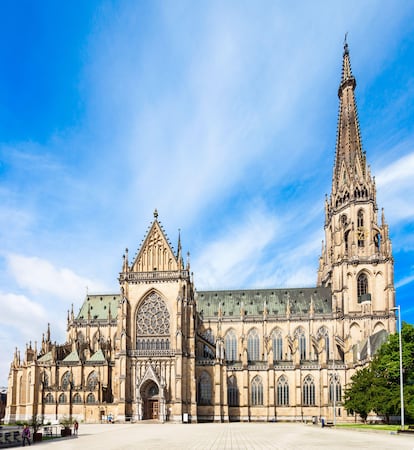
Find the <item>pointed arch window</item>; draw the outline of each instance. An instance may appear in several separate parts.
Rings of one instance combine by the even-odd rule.
[[[263,405],[263,385],[262,380],[260,376],[257,376],[252,380],[251,385],[251,399],[250,404],[253,406],[258,406]]]
[[[256,329],[253,329],[249,332],[248,337],[247,346],[248,360],[253,362],[254,361],[259,361],[260,359],[260,342],[258,333]]]
[[[315,385],[312,376],[308,375],[304,379],[303,383],[302,394],[303,399],[302,400],[304,406],[314,406],[315,404]]]
[[[331,375],[330,379],[329,390],[329,403],[341,402],[342,398],[342,392],[340,380],[339,376],[336,374],[332,375]]]
[[[357,289],[358,303],[359,303],[366,301],[370,301],[370,295],[368,292],[368,278],[366,274],[364,273],[360,273],[357,279]]]
[[[283,340],[282,335],[280,331],[274,331],[272,335],[272,340],[273,356],[274,362],[283,360]]]
[[[288,406],[289,404],[289,387],[287,378],[283,375],[279,378],[279,379],[277,383],[277,405],[280,406]]]
[[[153,292],[145,298],[139,307],[137,313],[137,319],[136,346],[137,350],[145,352],[150,351],[158,351],[170,349],[169,341],[170,329],[170,315],[165,302],[157,293]]]
[[[211,378],[209,374],[205,371],[203,371],[199,379],[198,384],[198,403],[201,405],[209,405],[211,404],[212,396],[212,391]]]
[[[233,375],[228,378],[227,391],[228,406],[239,406],[239,390],[237,384],[237,380],[235,376]]]
[[[71,375],[69,371],[67,371],[67,373],[66,371],[62,377],[61,382],[61,384],[62,390],[66,390],[69,388],[71,381]]]
[[[95,390],[95,389],[98,384],[99,379],[98,374],[94,371],[88,375],[87,382],[87,387],[89,391]]]
[[[330,347],[331,343],[330,342],[329,333],[328,329],[324,326],[318,329],[317,336],[318,340],[323,340],[324,344],[325,356],[325,362],[327,363],[329,362],[330,352]]]
[[[237,361],[238,357],[237,348],[237,338],[234,331],[232,330],[231,330],[226,334],[225,339],[225,353],[226,361],[230,362]]]
[[[358,247],[362,248],[363,247],[365,246],[365,240],[364,219],[364,214],[362,210],[359,210],[357,216],[357,231]]]
[[[58,403],[60,404],[65,403],[67,403],[67,399],[65,394],[62,393],[62,395],[61,393],[58,399]]]

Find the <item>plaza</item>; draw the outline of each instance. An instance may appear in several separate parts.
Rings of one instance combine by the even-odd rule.
[[[322,428],[316,425],[307,424],[277,423],[213,423],[185,425],[181,424],[161,424],[150,421],[144,421],[137,424],[109,424],[105,425],[87,424],[81,424],[78,437],[40,443],[36,443],[36,447],[64,450],[81,449],[103,449],[107,450],[150,449],[195,449],[199,450],[214,449],[246,449],[250,450],[281,449],[339,449],[369,449],[384,450],[389,449],[396,450],[401,449],[410,450],[414,449],[414,438],[413,434],[401,435],[384,431],[364,431],[336,428]]]

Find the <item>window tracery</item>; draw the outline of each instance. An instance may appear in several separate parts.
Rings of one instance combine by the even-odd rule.
[[[87,380],[87,384],[88,390],[94,390],[96,387],[98,383],[98,374],[94,371],[90,373]]]
[[[277,385],[277,405],[280,406],[288,406],[289,404],[289,387],[287,378],[283,375],[279,378]]]
[[[340,380],[339,376],[336,374],[330,376],[329,395],[329,401],[330,403],[339,402],[342,400],[342,392]]]
[[[211,378],[209,374],[206,372],[204,370],[200,377],[198,383],[198,401],[200,405],[207,405],[211,404],[212,394]]]
[[[357,282],[357,290],[358,302],[361,303],[362,301],[366,301],[368,298],[368,278],[366,274],[365,273],[361,273],[358,277]]]
[[[256,376],[252,381],[251,386],[251,405],[254,406],[263,405],[263,385],[262,380],[260,376]]]
[[[234,331],[232,330],[231,330],[226,334],[225,339],[225,352],[226,360],[232,362],[232,361],[236,361],[238,359],[237,350],[237,338]]]
[[[276,361],[281,361],[283,358],[283,340],[282,335],[280,330],[275,330],[272,334],[272,341],[273,355],[273,359],[276,363]]]
[[[303,405],[306,406],[311,406],[315,405],[315,385],[312,376],[308,375],[304,378],[303,385]]]
[[[256,329],[252,329],[249,333],[248,335],[247,346],[248,360],[251,361],[259,361],[260,359],[260,349],[259,347],[260,341],[258,333]]]
[[[63,390],[67,390],[70,384],[71,380],[71,376],[69,371],[66,371],[62,377],[62,383],[61,381],[62,388]]]
[[[228,378],[227,394],[228,400],[228,405],[231,406],[239,406],[239,390],[237,385],[237,381],[236,377],[233,375]]]
[[[157,293],[153,292],[147,297],[144,300],[139,307],[137,314],[137,350],[142,351],[150,351],[169,350],[170,318],[170,314],[164,301]]]

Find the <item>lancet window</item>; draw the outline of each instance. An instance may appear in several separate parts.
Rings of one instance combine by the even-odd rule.
[[[87,379],[87,384],[88,390],[93,390],[95,389],[99,381],[98,374],[94,371],[90,373]]]
[[[306,344],[306,340],[305,331],[301,327],[296,330],[295,335],[298,340],[298,346],[299,356],[301,361],[306,360],[307,351]]]
[[[342,392],[339,375],[335,374],[331,375],[330,379],[329,390],[329,402],[331,403],[340,402],[342,399]]]
[[[277,405],[280,406],[288,406],[289,404],[289,387],[287,378],[285,376],[281,376],[278,381],[277,386]]]
[[[59,403],[67,403],[66,395],[62,393],[59,397],[58,400]]]
[[[263,385],[262,380],[260,376],[257,376],[252,380],[251,385],[251,405],[254,406],[263,405]]]
[[[361,273],[358,277],[357,282],[357,291],[358,301],[359,303],[364,301],[369,300],[368,295],[368,278],[366,274],[365,273]]]
[[[73,403],[76,404],[80,404],[82,403],[82,399],[80,395],[81,394],[76,393],[73,397]]]
[[[71,375],[69,371],[66,371],[62,377],[61,381],[61,385],[63,390],[67,390],[69,388],[71,381]]]
[[[309,375],[307,375],[304,380],[303,383],[303,397],[302,401],[304,406],[314,406],[315,404],[315,386],[313,378]]]
[[[227,392],[228,402],[228,406],[239,406],[239,390],[237,384],[237,380],[235,376],[230,376],[228,379]]]
[[[227,361],[230,362],[236,361],[238,359],[237,350],[237,338],[234,331],[232,330],[231,330],[226,334],[225,339],[225,356]]]
[[[249,332],[248,337],[247,346],[248,360],[251,361],[259,361],[260,359],[260,345],[259,337],[258,333],[256,329],[253,329]]]
[[[274,331],[272,334],[272,338],[273,356],[274,362],[283,360],[283,339],[280,331]]]
[[[211,404],[212,395],[211,378],[209,374],[205,371],[203,371],[199,379],[198,384],[198,403],[201,405],[207,405]]]

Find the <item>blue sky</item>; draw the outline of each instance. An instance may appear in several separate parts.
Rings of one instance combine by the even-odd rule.
[[[314,286],[323,236],[324,198],[330,192],[335,145],[343,39],[347,31],[364,147],[377,184],[377,202],[390,226],[395,262],[395,282],[404,320],[414,323],[414,307],[411,294],[414,284],[414,3],[410,1],[208,1],[37,1],[3,1],[0,6],[0,296],[0,385],[6,385],[9,366],[16,345],[23,353],[27,341],[39,341],[50,321],[53,341],[65,341],[66,313],[72,303],[77,313],[87,292],[118,292],[117,278],[126,246],[133,257],[151,222],[155,208],[175,249],[179,227],[184,251],[190,251],[197,289]]]

